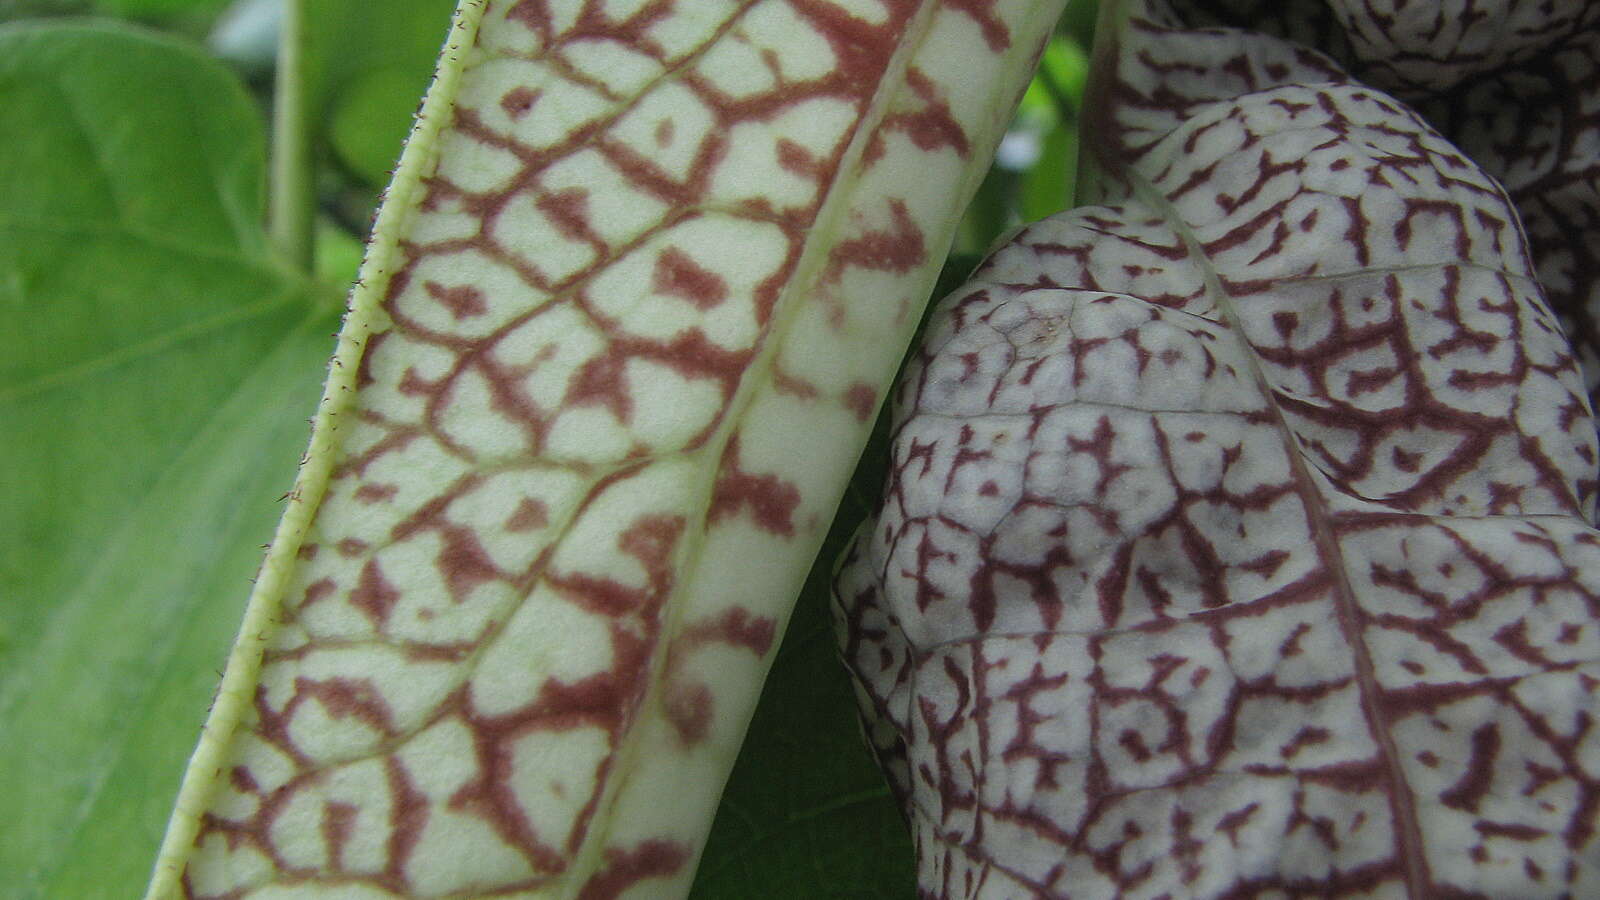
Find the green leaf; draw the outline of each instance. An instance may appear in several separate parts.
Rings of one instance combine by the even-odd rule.
[[[1075,110],[1081,105],[1088,78],[1089,60],[1086,48],[1090,45],[1071,38],[1058,36],[1049,43],[1042,57],[1038,78],[1046,84],[1059,105]]]
[[[1072,207],[1078,154],[1077,121],[1073,119],[1057,124],[1042,140],[1040,159],[1022,178],[1020,193],[1023,219],[1029,223]]]
[[[88,0],[0,0],[0,23],[26,18],[63,15],[81,15],[89,9]]]
[[[420,93],[416,71],[405,68],[385,67],[361,74],[353,79],[333,100],[328,118],[329,140],[338,159],[368,184],[384,184],[388,178],[410,127]]]
[[[0,133],[7,136],[7,164],[0,171],[0,273],[0,412],[8,431],[0,452],[6,487],[0,514],[0,731],[0,857],[0,897],[123,897],[146,876],[168,807],[238,617],[250,576],[298,452],[332,322],[312,313],[308,285],[270,259],[260,226],[263,140],[259,113],[230,73],[186,44],[106,25],[49,25],[0,28]]]
[[[329,130],[322,136],[339,162],[374,188],[385,184],[423,93],[428,85],[455,5],[454,0],[395,0],[385,5],[384,15],[374,15],[369,0],[305,0],[308,29],[308,73],[311,119]]]
[[[6,165],[0,168],[0,190],[7,222],[129,233],[165,246],[258,259],[264,246],[259,229],[262,154],[260,117],[245,93],[223,68],[185,45],[108,25],[18,26],[5,30],[6,52],[0,58],[0,89],[4,96],[0,132],[6,135]],[[51,263],[43,254],[28,254],[37,264]]]
[[[106,13],[125,16],[148,17],[162,17],[195,12],[215,12],[227,4],[228,0],[98,0],[95,4],[96,8]]]

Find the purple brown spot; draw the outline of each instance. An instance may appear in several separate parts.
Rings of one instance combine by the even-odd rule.
[[[743,471],[740,464],[738,435],[734,435],[725,452],[713,492],[708,519],[712,524],[747,509],[757,526],[766,532],[790,538],[795,532],[793,515],[801,500],[799,491],[793,484],[773,474],[753,474]]]
[[[547,506],[536,498],[524,497],[504,525],[505,530],[511,532],[524,532],[536,530],[545,527],[549,522]]]
[[[476,287],[469,285],[448,288],[435,281],[428,281],[423,285],[429,296],[449,310],[453,317],[458,320],[480,316],[486,313],[488,308],[481,291]]]
[[[845,394],[844,401],[847,408],[853,413],[857,420],[864,423],[870,420],[876,407],[878,395],[876,389],[872,386],[863,382],[856,382],[849,387]]]
[[[717,306],[728,298],[728,288],[721,276],[701,266],[685,253],[676,247],[669,247],[658,256],[653,274],[652,289],[659,294],[677,297],[688,301],[700,310],[708,310]]]
[[[522,86],[518,86],[506,92],[502,97],[500,103],[501,108],[511,119],[519,119],[528,113],[538,100],[542,92]]]
[[[666,718],[686,746],[693,746],[703,741],[709,730],[712,718],[713,697],[708,687],[700,682],[687,685],[673,683],[666,688],[662,702]]]
[[[350,593],[350,602],[368,616],[376,626],[382,627],[387,620],[390,611],[400,598],[400,594],[384,577],[376,559],[369,559],[362,568],[356,589]]]
[[[645,880],[673,875],[682,869],[691,856],[690,851],[681,844],[654,838],[641,843],[630,850],[609,847],[604,851],[605,861],[602,868],[589,878],[578,894],[577,900],[616,900],[626,891]]]
[[[361,503],[370,504],[385,502],[393,498],[398,493],[398,488],[395,484],[379,483],[363,483],[354,493],[354,499]]]

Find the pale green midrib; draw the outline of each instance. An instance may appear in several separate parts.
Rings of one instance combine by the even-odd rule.
[[[221,313],[210,318],[172,329],[140,342],[123,346],[109,352],[38,375],[20,383],[0,387],[0,404],[13,403],[36,395],[61,389],[125,365],[169,351],[177,347],[291,307],[304,295],[304,287],[286,287],[279,290],[274,296]]]
[[[858,120],[850,142],[839,160],[837,180],[829,187],[790,278],[775,301],[771,325],[758,352],[745,371],[717,431],[702,449],[709,461],[695,470],[700,482],[690,491],[698,499],[696,518],[687,529],[682,561],[674,569],[674,583],[666,603],[656,652],[652,654],[649,679],[634,719],[614,757],[617,762],[573,863],[561,876],[554,897],[572,900],[597,868],[611,830],[616,799],[628,781],[643,743],[637,725],[659,702],[667,656],[665,649],[682,627],[684,586],[698,568],[704,544],[716,474],[727,447],[757,391],[769,383],[782,342],[804,306],[804,301],[826,264],[836,235],[842,230],[863,171],[860,164],[869,143],[903,85],[912,60],[931,29],[942,0],[923,0],[918,10],[908,18],[894,56],[889,60],[870,104]],[[703,847],[695,847],[695,861]]]
[[[872,802],[891,795],[887,783],[846,793],[792,813],[784,820],[786,824],[795,824],[804,822],[855,806]]]
[[[1195,261],[1224,324],[1239,343],[1253,380],[1270,410],[1289,459],[1295,490],[1305,507],[1307,522],[1321,562],[1329,569],[1331,600],[1341,631],[1349,643],[1360,705],[1390,783],[1390,807],[1395,817],[1393,846],[1408,892],[1421,897],[1429,883],[1426,862],[1418,856],[1424,845],[1409,785],[1404,781],[1402,759],[1380,711],[1373,706],[1380,691],[1367,644],[1359,629],[1360,610],[1342,547],[1331,527],[1335,515],[1317,487],[1298,436],[1286,420],[1281,404],[1273,400],[1274,388],[1244,330],[1239,310],[1203,248],[1203,244],[1164,194],[1135,166],[1123,170],[1135,197],[1157,212],[1184,244],[1189,256]]]
[[[214,704],[184,777],[152,873],[147,900],[159,900],[178,895],[180,875],[189,860],[201,815],[220,776],[223,759],[247,705],[252,686],[258,681],[262,655],[275,630],[274,622],[285,593],[296,552],[332,476],[338,418],[351,407],[357,394],[356,375],[365,343],[386,318],[379,304],[396,267],[399,239],[415,214],[413,201],[424,177],[435,168],[437,135],[448,124],[453,100],[487,0],[461,0],[452,18],[437,69],[376,220],[366,254],[313,423],[312,438],[290,498],[252,592]]]
[[[232,429],[220,423],[226,419],[226,410],[250,395],[254,381],[310,327],[320,327],[322,316],[311,316],[288,330],[257,366],[244,375],[202,428],[192,433],[186,445],[173,448],[172,463],[150,484],[142,499],[123,516],[128,520],[138,520],[141,512],[160,502],[166,492],[162,486],[179,480],[195,461],[188,458],[194,447],[209,443],[208,439]],[[94,775],[73,818],[67,823],[67,835],[79,834],[99,801],[100,791],[126,751],[126,741],[103,738],[97,743],[102,749],[89,769]],[[109,569],[127,554],[125,549],[143,535],[135,535],[126,524],[104,542],[96,556],[101,562],[85,573],[66,594],[79,597],[94,582],[105,580]],[[0,725],[4,724],[14,704],[32,689],[33,672],[24,664],[31,655],[18,655],[0,665],[0,673],[8,676],[0,681]],[[42,889],[70,860],[63,854],[25,873],[29,888]],[[158,647],[152,647],[150,655],[161,659],[156,671],[169,672],[182,629],[176,628],[164,632],[170,639]],[[164,678],[147,678],[138,707],[144,710]],[[51,633],[49,622],[71,610],[57,604],[37,633]],[[125,734],[132,729],[139,717],[129,715],[120,731]],[[60,841],[62,848],[75,845],[71,838]],[[181,610],[169,610],[169,618],[175,618]]]

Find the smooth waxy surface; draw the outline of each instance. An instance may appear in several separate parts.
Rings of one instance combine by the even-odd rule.
[[[1210,897],[1305,892],[1325,896],[1584,896],[1600,890],[1600,772],[1592,758],[1600,636],[1600,535],[1592,527],[1596,465],[1593,427],[1577,365],[1540,293],[1513,211],[1498,185],[1396,101],[1345,80],[1326,58],[1262,36],[1180,31],[1135,18],[1100,62],[1101,157],[1109,202],[1028,228],[945,303],[902,389],[890,483],[879,517],[864,527],[837,580],[841,638],[880,757],[905,804],[918,840],[921,892],[927,897]]]
[[[544,3],[464,3],[436,83],[381,215],[302,477],[263,574],[151,892],[198,897],[671,896],[683,893],[778,634],[953,230],[953,213],[976,182],[1059,4],[946,2]],[[972,61],[959,72],[929,64],[948,57]]]

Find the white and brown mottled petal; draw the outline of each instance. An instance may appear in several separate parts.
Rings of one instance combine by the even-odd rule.
[[[464,0],[416,130],[383,206],[290,511],[264,568],[213,715],[180,799],[151,893],[154,898],[673,897],[684,893],[782,627],[952,236],[1063,0]]]
[[[1600,398],[1600,61],[1600,4],[1586,0],[1447,0],[1423,3],[1398,0],[1296,0],[1266,3],[1255,0],[1166,0],[1163,22],[1235,26],[1287,37],[1336,59],[1360,80],[1413,104],[1428,122],[1504,186],[1525,227],[1538,278],[1584,370],[1591,403]]]
[[[836,579],[839,635],[876,751],[914,826],[922,897],[1584,897],[1600,891],[1600,775],[1591,760],[1600,689],[1600,534],[1595,529],[1595,428],[1577,364],[1542,294],[1513,209],[1499,185],[1402,104],[1339,75],[1327,58],[1256,33],[1183,31],[1135,17],[1099,64],[1098,152],[1108,201],[1029,226],[943,303],[898,389],[890,478],[878,515],[864,524]]]

